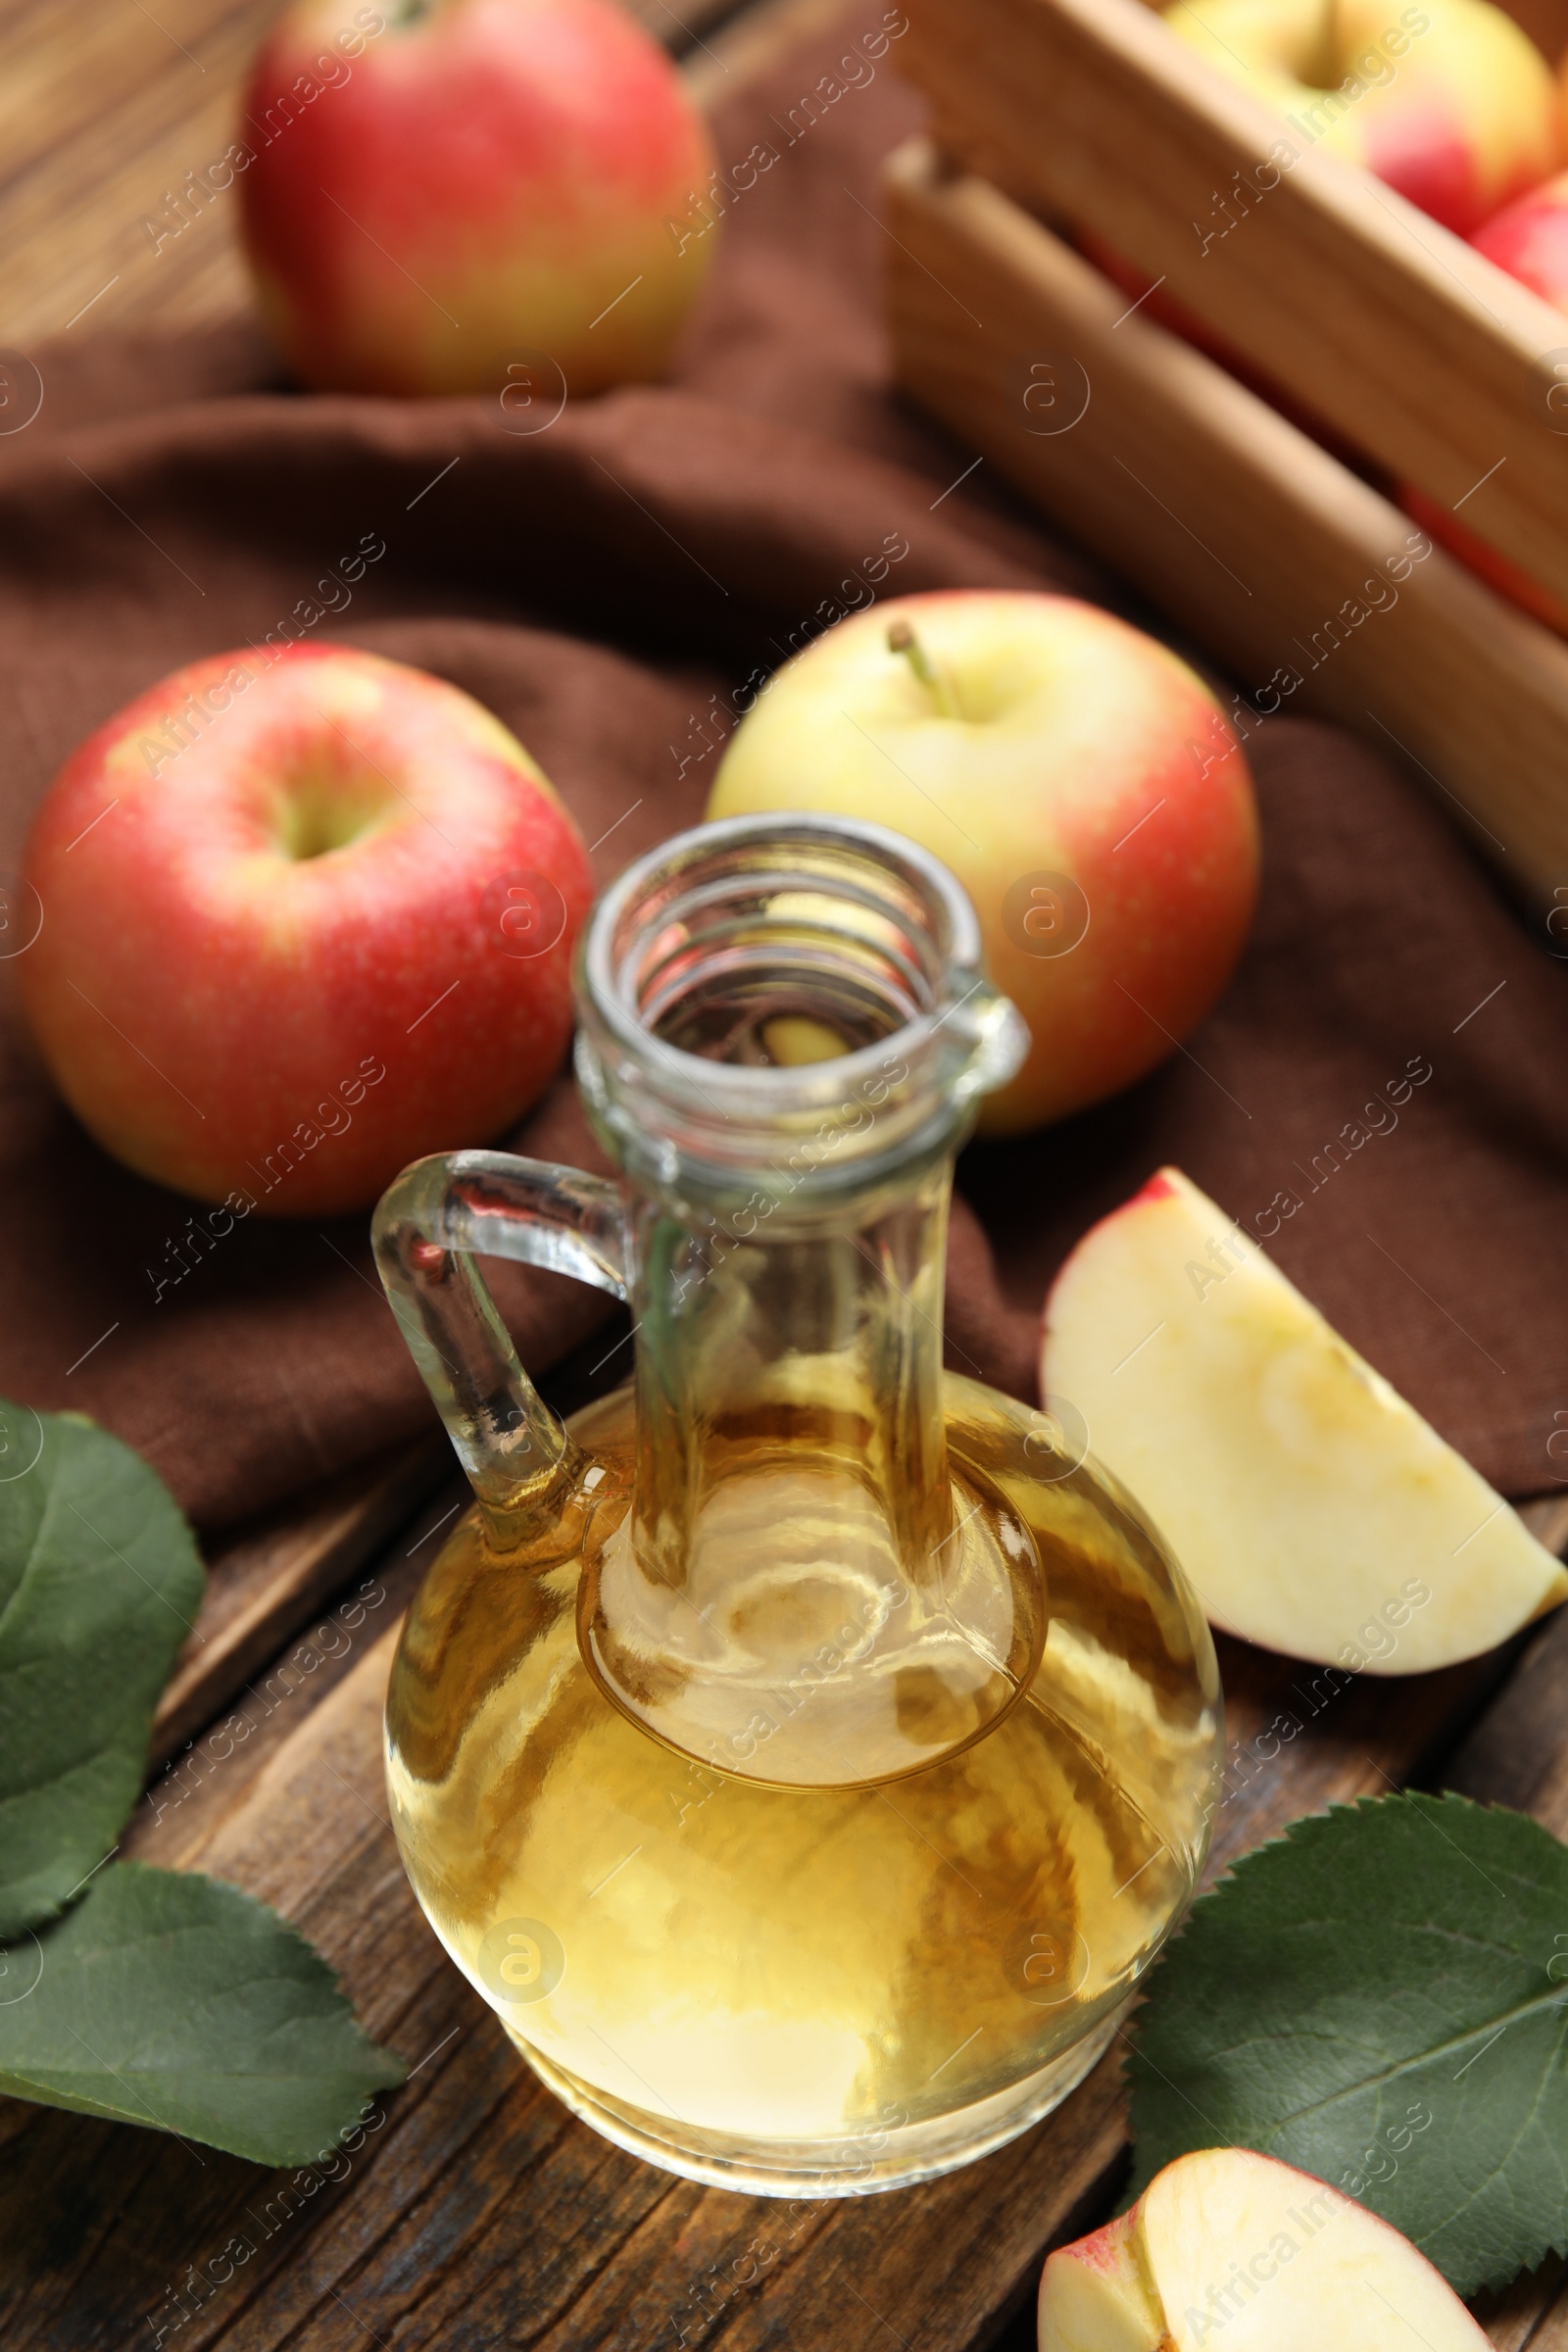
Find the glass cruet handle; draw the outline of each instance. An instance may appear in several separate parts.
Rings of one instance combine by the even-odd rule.
[[[378,1271],[408,1347],[433,1397],[461,1461],[488,1516],[512,1523],[570,1466],[571,1442],[528,1378],[476,1263],[475,1253],[509,1258],[586,1281],[624,1300],[624,1205],[616,1184],[572,1168],[493,1152],[468,1151],[427,1157],[405,1169],[381,1198],[372,1220],[372,1241]]]

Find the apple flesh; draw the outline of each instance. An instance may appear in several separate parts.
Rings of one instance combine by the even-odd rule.
[[[1185,2154],[1162,2169],[1130,2212],[1085,2239],[1053,2253],[1044,2268],[1039,2304],[1039,2352],[1201,2352],[1222,2342],[1228,2352],[1387,2352],[1395,2343],[1425,2344],[1430,2352],[1487,2352],[1489,2338],[1434,2267],[1402,2235],[1342,2192],[1285,2164],[1245,2149],[1221,2148]]]
[[[151,688],[84,741],[54,780],[28,836],[24,870],[45,909],[41,932],[19,963],[26,1014],[60,1091],[101,1145],[139,1173],[238,1214],[319,1215],[369,1204],[405,1163],[431,1151],[486,1144],[528,1107],[561,1062],[572,1026],[569,958],[591,893],[582,840],[540,770],[497,719],[450,683],[360,651],[299,646],[271,662],[250,650],[199,662]]]
[[[1454,232],[1467,237],[1493,214],[1546,177],[1560,161],[1559,98],[1545,60],[1516,23],[1490,0],[1421,0],[1421,6],[1398,9],[1390,0],[1179,0],[1165,12],[1166,24],[1220,72],[1283,114],[1282,143],[1297,154],[1320,143],[1369,171]]]
[[[558,399],[658,374],[700,285],[715,242],[693,208],[713,162],[706,129],[666,53],[614,0],[383,0],[380,7],[352,7],[347,0],[296,0],[273,27],[251,69],[238,140],[224,167],[239,173],[245,242],[263,310],[292,369],[313,388],[405,395],[495,392],[514,430],[520,415],[547,420]]]
[[[1171,1545],[1214,1625],[1273,1650],[1356,1671],[1407,1674],[1442,1667],[1488,1650],[1568,1595],[1568,1575],[1500,1498],[1341,1337],[1227,1215],[1179,1171],[1168,1167],[1085,1236],[1063,1265],[1046,1302],[1042,1392],[1084,1416],[1093,1452],[1134,1493]]]
[[[1017,1006],[1033,1033],[1030,1054],[1015,1079],[986,1101],[981,1131],[1004,1134],[1063,1116],[1129,1084],[1166,1056],[1219,995],[1245,941],[1256,896],[1259,840],[1250,775],[1231,729],[1201,680],[1170,651],[1108,613],[1064,596],[962,590],[915,596],[844,619],[782,668],[729,741],[708,808],[709,818],[793,808],[869,818],[910,837],[942,858],[965,885],[981,921],[988,976]]]

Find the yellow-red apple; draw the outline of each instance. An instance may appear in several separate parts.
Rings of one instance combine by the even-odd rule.
[[[957,591],[915,596],[846,618],[781,669],[731,739],[714,783],[709,817],[784,808],[868,817],[913,838],[945,860],[968,889],[981,922],[989,977],[1017,1004],[1033,1036],[1020,1073],[985,1104],[982,1131],[1006,1134],[1065,1115],[1129,1084],[1166,1056],[1215,1000],[1244,943],[1255,900],[1258,853],[1256,814],[1249,767],[1218,706],[1197,675],[1169,650],[1105,612],[1066,597],[1018,592]]]
[[[1428,2352],[1486,2352],[1490,2340],[1437,2270],[1403,2235],[1335,2187],[1269,2157],[1240,2148],[1218,2148],[1182,2155],[1158,2172],[1134,2208],[1102,2230],[1052,2254],[1045,2265],[1039,2302],[1039,2352],[1195,2352],[1223,2343],[1228,2352],[1391,2352],[1396,2344],[1425,2345]]]
[[[568,960],[591,892],[583,842],[540,769],[498,720],[458,688],[420,671],[346,648],[297,646],[272,659],[249,650],[201,661],[151,687],[77,748],[55,779],[32,825],[23,867],[44,912],[40,933],[19,964],[30,1024],[62,1093],[98,1142],[140,1173],[241,1214],[317,1215],[368,1204],[403,1164],[430,1151],[487,1143],[527,1107],[559,1065],[572,1026]]]
[[[615,0],[295,0],[271,30],[253,66],[225,172],[240,175],[245,241],[263,309],[292,368],[311,387],[396,395],[525,390],[546,414],[551,400],[657,375],[701,282],[716,239],[680,232],[712,168],[708,133],[667,55]]]
[[[1285,121],[1268,169],[1277,173],[1318,143],[1361,165],[1445,225],[1466,237],[1494,213],[1547,176],[1560,161],[1559,99],[1548,65],[1519,25],[1491,0],[1426,0],[1403,8],[1386,0],[1179,0],[1164,13],[1167,25],[1221,73],[1278,109]],[[1223,235],[1229,219],[1222,213],[1199,227]]]

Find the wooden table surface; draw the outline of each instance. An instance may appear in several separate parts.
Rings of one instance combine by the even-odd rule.
[[[415,2071],[340,2176],[279,2175],[149,2132],[0,2101],[0,2341],[12,2352],[177,2343],[180,2352],[537,2345],[545,2352],[725,2345],[725,2352],[974,2352],[1009,2329],[1022,2352],[1042,2252],[1109,2210],[1126,2156],[1114,2053],[1054,2116],[983,2163],[924,2187],[839,2205],[781,2204],[699,2187],[643,2166],[575,2123],[514,2059],[496,2020],[444,1958],[408,1892],[385,1817],[377,1732],[395,1619],[461,1495],[439,1446],[416,1459],[365,1470],[228,1544],[216,1562],[206,1613],[160,1720],[159,1756],[172,1758],[127,1834],[128,1852],[233,1878],[296,1918],[337,1967],[371,2031],[403,2051]],[[237,80],[274,0],[0,0],[0,345],[18,350],[59,334],[221,320],[247,300],[228,199],[156,253],[143,223],[184,176],[224,151]],[[1360,1682],[1313,1712],[1291,1662],[1225,1644],[1231,1766],[1215,1842],[1216,1867],[1307,1809],[1397,1784],[1447,1786],[1522,1807],[1568,1835],[1568,1611],[1493,1660],[1410,1682]],[[698,89],[744,73],[836,12],[833,0],[773,0],[719,27],[724,0],[688,0],[680,24],[661,0],[635,0],[645,20],[690,51]],[[1568,2302],[1556,2304],[1560,2266],[1549,2265],[1488,2316],[1498,2346],[1568,2349]],[[1270,1762],[1250,1745],[1278,1712],[1295,1713],[1300,1734]],[[1547,1541],[1568,1536],[1568,1503],[1538,1507]]]

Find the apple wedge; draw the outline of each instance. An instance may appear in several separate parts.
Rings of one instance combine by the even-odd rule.
[[[1438,2272],[1403,2236],[1342,2192],[1276,2160],[1243,2149],[1224,2148],[1185,2154],[1160,2171],[1134,2209],[1098,2232],[1053,2254],[1044,2268],[1039,2304],[1039,2352],[1199,2352],[1222,2344],[1227,2352],[1389,2352],[1395,2345],[1426,2345],[1428,2352],[1486,2352],[1489,2339]]]
[[[1213,1625],[1274,1650],[1356,1672],[1416,1673],[1485,1652],[1568,1596],[1568,1575],[1496,1494],[1331,1327],[1248,1236],[1177,1169],[1168,1167],[1085,1236],[1060,1270],[1046,1306],[1041,1391],[1084,1416],[1093,1453],[1128,1487],[1171,1544]]]

